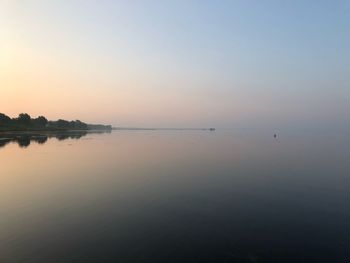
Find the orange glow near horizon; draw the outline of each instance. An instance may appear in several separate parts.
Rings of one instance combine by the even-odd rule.
[[[343,125],[349,110],[349,95],[345,70],[350,52],[336,55],[335,50],[347,50],[347,42],[341,37],[346,35],[336,21],[328,21],[324,28],[333,29],[318,35],[319,30],[313,30],[302,27],[305,32],[301,33],[293,28],[288,31],[274,23],[266,28],[264,13],[237,12],[233,17],[232,11],[247,8],[233,3],[216,13],[205,9],[198,10],[198,5],[187,3],[185,9],[192,12],[190,16],[178,16],[185,8],[176,1],[158,13],[158,4],[150,3],[146,5],[141,2],[131,5],[126,1],[108,2],[103,5],[87,2],[82,3],[46,1],[27,4],[15,1],[5,1],[0,7],[0,111],[13,117],[24,111],[33,116],[43,115],[50,119],[78,119],[91,123],[101,123],[124,126],[190,127],[217,126],[227,127],[263,125],[270,126],[309,124],[311,120],[322,123],[336,121]],[[317,43],[318,49],[310,49],[310,43]],[[218,23],[208,24],[209,16]],[[290,39],[298,39],[299,43],[293,43]],[[323,25],[325,21],[320,19],[319,24]],[[243,23],[235,23],[237,18]]]

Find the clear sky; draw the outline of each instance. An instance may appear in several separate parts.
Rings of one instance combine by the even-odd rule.
[[[199,126],[234,127],[276,127],[350,125],[350,1],[344,0],[246,1],[188,1],[104,1],[70,0],[30,1],[0,0],[0,111],[12,116],[25,111],[33,116],[44,115],[51,119],[80,119],[87,122],[98,122],[124,126],[194,127]]]

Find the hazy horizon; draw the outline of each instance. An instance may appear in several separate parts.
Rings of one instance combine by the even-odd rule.
[[[315,262],[350,263],[350,161],[350,0],[297,0],[293,1],[197,0],[0,0],[0,114],[0,212],[0,261],[13,263],[82,262],[165,263],[208,262],[311,263]]]
[[[129,127],[215,127],[222,128],[245,127],[341,127],[350,128],[350,64],[350,2],[340,1],[293,1],[288,3],[279,1],[252,2],[240,1],[179,1],[173,2],[145,1],[106,1],[99,3],[91,1],[4,1],[0,3],[0,29],[2,37],[0,44],[0,111],[13,117],[24,111],[33,116],[43,115],[50,119],[78,119],[90,123],[101,123]]]

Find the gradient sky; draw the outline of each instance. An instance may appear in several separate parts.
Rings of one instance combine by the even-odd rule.
[[[44,115],[51,119],[63,118],[125,126],[192,127],[205,126],[228,127],[277,127],[350,125],[350,1],[345,0],[241,1],[77,1],[34,1],[0,0],[0,111],[12,116],[25,111],[33,116]]]

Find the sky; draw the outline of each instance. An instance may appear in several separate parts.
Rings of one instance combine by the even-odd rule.
[[[244,0],[230,1],[152,1],[148,0],[122,1],[57,0],[39,1],[0,0],[0,111],[13,117],[24,111],[33,116],[43,115],[50,119],[78,119],[91,123],[104,123],[119,126],[148,127],[215,127],[224,128],[247,127],[350,127],[350,2],[346,0],[248,1]]]

